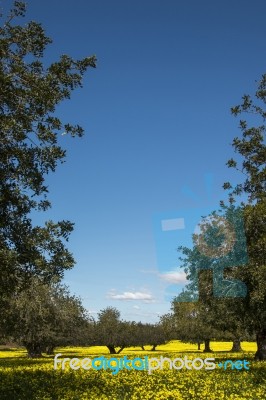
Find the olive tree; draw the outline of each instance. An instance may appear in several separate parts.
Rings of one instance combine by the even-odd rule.
[[[61,120],[57,115],[57,106],[70,97],[73,90],[82,86],[83,76],[87,69],[96,66],[96,56],[89,56],[77,61],[65,54],[49,65],[45,57],[45,49],[52,41],[39,23],[32,21],[22,24],[16,22],[25,16],[26,8],[24,2],[15,1],[13,9],[8,13],[3,13],[0,31],[0,78],[1,86],[0,109],[0,244],[0,307],[2,316],[9,310],[8,301],[14,290],[20,290],[26,287],[32,276],[38,277],[46,282],[62,278],[65,270],[73,267],[75,262],[73,256],[67,248],[66,243],[73,228],[73,223],[67,220],[57,221],[47,221],[42,227],[33,223],[31,211],[46,211],[51,205],[48,198],[47,174],[55,171],[58,164],[65,161],[66,153],[61,144],[61,136],[63,132],[74,137],[83,135],[82,127]]]

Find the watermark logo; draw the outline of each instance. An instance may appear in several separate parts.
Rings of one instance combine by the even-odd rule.
[[[76,358],[58,358],[63,355],[59,353],[54,356],[54,370],[60,369],[64,370],[68,365],[70,369],[75,370],[82,369],[87,370],[91,369],[96,370],[111,370],[113,375],[117,375],[122,369],[131,370],[147,371],[150,375],[155,370],[169,369],[174,370],[181,370],[185,369],[190,370],[213,370],[218,367],[226,370],[227,368],[239,370],[246,369],[244,370],[249,370],[249,362],[245,360],[236,360],[238,361],[226,360],[225,362],[215,363],[215,358],[207,358],[203,359],[199,357],[191,359],[187,357],[170,359],[170,358],[161,356],[160,358],[154,357],[150,358],[146,356],[142,358],[138,357],[129,360],[126,356],[119,358],[114,357],[108,358],[102,356],[91,359],[86,357],[82,359]]]
[[[190,274],[190,279],[193,280],[195,290],[193,296],[186,298],[186,301],[197,301],[199,297],[198,286],[198,279],[200,270],[209,269],[213,271],[213,297],[245,297],[247,293],[247,288],[244,282],[234,278],[226,279],[224,275],[224,269],[234,267],[242,267],[246,265],[248,261],[246,239],[244,228],[244,222],[242,209],[233,205],[217,209],[213,205],[205,206],[207,205],[155,214],[153,220],[153,230],[156,247],[157,263],[160,274],[166,278],[179,274],[182,279],[169,289],[172,289],[171,298],[175,296],[177,301],[183,301],[184,297],[177,298],[183,285],[190,282],[185,282],[183,269],[184,267],[184,254],[181,248],[185,248],[190,249],[193,256],[193,274]],[[208,192],[211,193],[211,175],[204,176]],[[186,187],[182,192],[193,198],[193,191]]]
[[[230,360],[226,360],[226,361],[218,363],[218,367],[224,369],[224,370],[228,369],[235,370],[233,369],[240,370],[249,370],[249,362],[246,360],[238,360],[234,361]]]

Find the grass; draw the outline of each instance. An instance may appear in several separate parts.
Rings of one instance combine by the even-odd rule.
[[[62,357],[77,358],[81,359],[87,357],[92,359],[100,356],[122,358],[126,356],[130,359],[138,357],[142,359],[146,356],[151,357],[167,357],[171,359],[188,357],[192,359],[199,357],[203,358],[214,357],[216,364],[227,359],[236,360],[246,360],[250,363],[249,370],[240,370],[228,368],[225,370],[217,365],[214,370],[196,369],[188,370],[184,368],[179,370],[167,368],[167,361],[164,369],[157,369],[150,374],[145,370],[121,370],[114,376],[111,369],[103,370],[85,369],[71,370],[68,365],[65,370],[59,368],[55,370],[53,366],[54,362],[53,356],[46,356],[40,359],[27,359],[25,350],[21,348],[17,349],[0,347],[0,400],[91,400],[98,399],[125,400],[129,399],[136,400],[151,399],[158,400],[162,399],[173,400],[201,399],[212,400],[220,399],[231,400],[265,400],[266,386],[266,362],[257,362],[253,361],[256,344],[247,342],[241,343],[243,351],[239,353],[233,353],[229,352],[232,346],[231,342],[211,342],[212,353],[203,353],[197,350],[197,345],[182,343],[178,341],[174,341],[159,347],[153,352],[136,348],[125,349],[121,354],[110,356],[106,347],[74,347],[58,348],[55,353],[62,353]]]

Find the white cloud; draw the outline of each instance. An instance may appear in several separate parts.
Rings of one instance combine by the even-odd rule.
[[[138,300],[146,302],[153,302],[154,300],[151,294],[146,292],[123,292],[122,294],[118,294],[114,291],[110,291],[107,295],[108,298],[115,300],[127,300],[125,301],[132,300]]]
[[[169,231],[176,230],[185,229],[184,218],[175,218],[177,219],[172,219],[162,220],[161,223],[162,231]]]
[[[188,281],[185,272],[171,271],[168,272],[164,274],[159,274],[160,279],[161,279],[173,284],[181,284],[188,283]]]
[[[132,308],[139,310],[141,308],[137,305],[134,305]]]

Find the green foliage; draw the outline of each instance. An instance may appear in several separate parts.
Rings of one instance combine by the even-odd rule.
[[[178,296],[172,303],[173,315],[179,337],[185,340],[195,339],[197,335],[201,338],[225,338],[228,334],[237,339],[253,335],[256,331],[258,347],[257,357],[266,359],[266,285],[265,281],[266,271],[266,166],[265,125],[266,113],[265,109],[266,99],[266,74],[264,74],[258,85],[254,98],[248,95],[244,95],[241,104],[231,109],[232,114],[236,116],[244,114],[249,117],[250,121],[241,119],[239,124],[242,136],[234,139],[232,144],[236,153],[240,156],[240,162],[232,158],[227,162],[228,167],[236,169],[244,175],[244,181],[238,184],[233,188],[229,181],[224,184],[224,189],[229,190],[229,207],[222,201],[221,206],[229,223],[234,222],[234,228],[239,224],[234,216],[239,211],[243,215],[244,221],[245,237],[230,238],[236,243],[235,250],[219,262],[219,258],[207,253],[195,233],[193,237],[193,249],[181,248],[184,256],[183,265],[190,281],[185,291]],[[247,295],[243,298],[235,298],[234,291],[230,300],[230,287],[220,280],[215,279],[222,275],[216,273],[220,269],[226,280],[237,279],[245,283],[247,290]],[[204,244],[209,253],[220,245],[219,240],[223,238],[215,233],[215,229],[211,231],[205,230]],[[238,195],[248,195],[247,204],[242,202],[240,208],[232,206]],[[241,249],[245,246],[244,239],[247,245],[248,255],[246,262],[241,254]],[[211,268],[213,272],[213,278],[204,269]],[[208,227],[208,220],[204,222],[203,227]],[[228,234],[224,234],[224,238],[228,238]],[[196,303],[190,303],[193,299]],[[217,288],[219,295],[217,299]]]
[[[238,169],[245,177],[244,182],[237,185],[231,192],[229,196],[231,202],[235,202],[234,197],[244,193],[248,194],[248,199],[250,203],[265,200],[266,194],[266,150],[265,139],[266,125],[265,127],[266,113],[265,107],[266,101],[266,74],[264,74],[259,82],[254,98],[249,95],[243,95],[241,104],[231,108],[231,112],[234,116],[238,116],[244,114],[251,117],[251,121],[257,122],[258,126],[250,126],[247,120],[240,120],[239,124],[242,135],[242,138],[235,137],[232,144],[236,153],[238,153],[243,159],[241,167],[236,160],[230,159],[227,163],[228,167]],[[224,184],[224,189],[230,189],[232,188],[229,182]]]
[[[242,203],[245,219],[245,231],[247,239],[249,261],[247,267],[238,271],[238,276],[245,281],[248,289],[248,293],[245,301],[245,317],[246,325],[250,333],[256,332],[258,348],[255,358],[266,359],[266,284],[265,280],[266,272],[266,152],[265,137],[266,127],[265,123],[266,117],[266,74],[263,74],[254,96],[244,95],[241,104],[231,109],[232,114],[236,116],[249,116],[250,122],[242,119],[240,121],[241,138],[235,138],[233,142],[233,146],[235,150],[243,159],[241,172],[245,173],[245,180],[234,188],[229,194],[229,201],[234,202],[237,195],[248,194],[248,204]],[[238,164],[233,160],[228,160],[228,166],[238,169]],[[240,309],[235,309],[236,313],[240,313]],[[225,188],[228,188],[230,184],[225,184]]]
[[[125,348],[129,347],[151,345],[155,351],[156,345],[165,344],[169,339],[163,329],[161,324],[157,324],[139,323],[120,320],[120,313],[116,308],[108,307],[106,309],[102,310],[98,313],[98,320],[94,326],[94,344],[100,346],[107,346],[111,354],[120,353]]]
[[[84,340],[89,322],[87,314],[81,303],[80,299],[70,294],[67,287],[59,284],[50,285],[46,285],[36,279],[32,279],[28,288],[20,293],[14,295],[11,302],[12,312],[9,323],[9,337],[19,344],[25,346],[28,352],[29,356],[34,357],[39,356],[48,348],[52,349],[57,346],[61,345],[77,345],[84,344]]]
[[[80,126],[61,121],[56,114],[56,107],[64,100],[70,98],[72,90],[82,86],[83,76],[87,69],[96,65],[96,56],[75,60],[64,54],[58,60],[47,66],[44,56],[46,48],[52,41],[45,33],[41,25],[33,21],[23,24],[14,24],[17,18],[24,17],[26,8],[24,2],[15,1],[14,7],[7,17],[2,16],[3,22],[0,28],[0,79],[1,87],[0,110],[0,178],[1,182],[0,193],[0,260],[1,266],[0,283],[1,287],[0,304],[1,311],[5,309],[10,287],[18,289],[26,287],[30,277],[37,276],[47,282],[56,279],[61,279],[65,269],[73,268],[74,258],[65,246],[73,227],[73,223],[64,220],[58,222],[48,221],[42,226],[34,226],[31,216],[33,210],[46,211],[51,205],[47,197],[48,189],[45,180],[48,173],[54,172],[58,163],[64,162],[66,153],[60,144],[62,130],[73,137],[82,136],[83,130]]]
[[[160,323],[150,324],[152,323],[140,323],[132,325],[132,335],[134,338],[134,340],[131,339],[131,346],[139,346],[143,347],[147,345],[152,346],[152,351],[155,351],[156,347],[163,344],[167,343],[172,338],[166,331],[160,320]]]
[[[111,354],[115,354],[116,352],[120,352],[126,347],[130,346],[131,336],[131,325],[129,322],[121,321],[120,318],[120,312],[116,308],[112,307],[108,307],[102,310],[98,314],[98,320],[94,326],[94,344],[102,346],[107,346]]]

